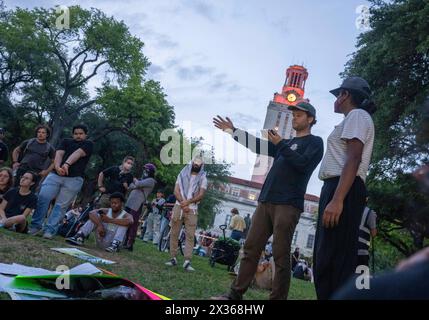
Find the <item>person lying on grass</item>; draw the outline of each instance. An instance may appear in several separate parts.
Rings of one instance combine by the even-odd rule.
[[[133,217],[123,209],[124,201],[124,197],[122,193],[116,192],[110,195],[110,208],[103,208],[94,210],[89,213],[89,219],[75,235],[66,239],[66,242],[79,246],[83,245],[85,239],[95,230],[96,242],[98,247],[109,252],[118,252],[120,246],[123,242],[129,226],[133,224]]]
[[[21,176],[19,188],[12,188],[3,195],[3,200],[0,204],[0,228],[5,228],[22,233],[26,233],[27,225],[27,218],[35,208],[37,204],[37,197],[31,190],[31,188],[34,184],[37,177],[35,173],[31,172],[27,172]]]

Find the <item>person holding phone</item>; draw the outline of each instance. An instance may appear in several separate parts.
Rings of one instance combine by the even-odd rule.
[[[234,127],[232,122],[227,116],[226,120],[219,116],[213,119],[214,126],[230,134],[236,141],[258,154],[263,154],[274,158],[273,164],[263,185],[258,201],[258,205],[252,219],[251,225],[244,244],[244,253],[240,265],[239,273],[227,294],[211,298],[217,300],[241,300],[254,278],[260,256],[269,238],[273,235],[273,250],[275,265],[275,275],[270,299],[287,299],[289,289],[291,272],[291,259],[290,255],[292,238],[304,205],[304,197],[309,179],[322,158],[323,154],[323,142],[321,138],[311,134],[311,128],[316,122],[316,110],[310,103],[303,101],[289,107],[293,114],[292,124],[297,136],[291,139],[284,139],[274,130],[268,130],[268,140],[262,140],[251,135],[247,132]]]

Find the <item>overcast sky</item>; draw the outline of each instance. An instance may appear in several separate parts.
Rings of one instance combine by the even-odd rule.
[[[227,160],[231,160],[231,154],[235,153],[248,158],[245,164],[236,164],[232,168],[235,177],[250,179],[255,157],[243,147],[219,148],[220,141],[227,138],[224,133],[213,130],[211,119],[216,114],[229,116],[237,127],[258,131],[262,128],[268,103],[273,97],[274,92],[281,91],[285,78],[285,71],[291,64],[304,64],[309,72],[306,88],[306,96],[316,108],[318,113],[318,122],[313,128],[313,134],[321,136],[325,142],[329,133],[343,117],[333,112],[334,97],[327,91],[338,86],[341,82],[339,75],[349,57],[355,50],[356,39],[360,32],[355,23],[357,17],[356,8],[368,2],[361,0],[304,0],[300,1],[282,0],[217,0],[207,1],[199,0],[67,1],[16,1],[6,0],[5,5],[10,9],[16,6],[31,8],[35,6],[49,7],[78,4],[85,8],[96,7],[128,25],[132,34],[140,38],[145,44],[144,53],[152,63],[147,76],[161,82],[169,102],[175,109],[177,126],[184,127],[187,135],[204,137],[207,143],[216,145],[217,157],[227,153]],[[310,180],[307,193],[319,195],[322,183],[317,179],[318,167]],[[97,79],[91,85],[97,85],[101,79]]]

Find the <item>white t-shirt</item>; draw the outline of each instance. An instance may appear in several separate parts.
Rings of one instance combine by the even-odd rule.
[[[361,162],[358,169],[357,174],[364,181],[365,181],[371,158],[375,133],[374,126],[371,116],[364,109],[352,109],[340,124],[335,127],[335,128],[328,138],[327,143],[327,151],[322,161],[319,173],[319,179],[324,180],[330,178],[337,177],[341,175],[346,159],[347,141],[355,138],[360,140],[364,144]]]

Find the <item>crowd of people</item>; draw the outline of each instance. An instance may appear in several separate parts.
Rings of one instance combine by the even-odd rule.
[[[232,136],[234,140],[258,154],[265,154],[275,159],[263,185],[253,217],[241,217],[237,209],[233,209],[230,226],[232,240],[245,239],[238,273],[228,293],[212,298],[220,300],[241,300],[254,279],[261,258],[273,261],[274,274],[270,299],[287,299],[291,275],[305,279],[314,279],[317,298],[322,300],[356,294],[351,288],[339,291],[356,272],[358,266],[368,266],[370,241],[376,234],[376,214],[366,206],[367,194],[365,183],[371,157],[375,133],[372,117],[375,107],[370,99],[371,91],[367,82],[361,77],[349,77],[337,88],[329,92],[336,96],[334,111],[344,115],[343,121],[333,129],[328,138],[326,152],[321,138],[312,134],[311,129],[316,123],[316,110],[307,100],[288,107],[293,113],[292,124],[297,136],[285,140],[274,130],[268,130],[268,140],[257,138],[234,126],[229,118],[218,117],[213,119],[215,126]],[[205,195],[207,188],[207,179],[203,159],[197,156],[181,170],[174,187],[174,194],[166,198],[163,190],[157,190],[155,199],[148,205],[147,201],[156,184],[155,176],[156,168],[152,163],[145,164],[142,178],[133,177],[132,170],[136,159],[127,155],[121,165],[104,169],[98,176],[98,189],[102,195],[96,208],[89,213],[89,218],[74,236],[67,238],[68,243],[82,245],[90,233],[95,232],[97,245],[110,252],[117,252],[121,246],[132,251],[143,208],[146,212],[144,231],[141,236],[144,241],[158,244],[166,226],[170,225],[170,259],[165,265],[177,267],[178,236],[183,224],[186,233],[183,268],[187,271],[195,271],[191,264],[198,217],[198,205]],[[47,142],[50,132],[48,127],[42,125],[35,128],[35,137],[22,142],[12,153],[12,168],[0,168],[0,227],[49,239],[54,237],[64,216],[82,188],[84,172],[93,151],[93,143],[87,139],[88,129],[85,125],[73,126],[72,138],[63,139],[56,149]],[[304,206],[304,197],[309,179],[320,162],[319,178],[324,182],[320,197],[312,268],[300,259],[300,251],[291,252],[292,238]],[[428,257],[428,251],[424,250],[397,270],[410,269]],[[4,164],[8,157],[8,148],[4,141],[4,130],[0,128],[0,164]],[[200,233],[199,238],[209,248],[215,239],[212,235]],[[427,264],[418,266],[418,272],[427,272]],[[401,278],[395,273],[391,279]]]
[[[98,190],[100,194],[93,210],[88,213],[88,217],[77,232],[65,240],[70,244],[81,246],[91,233],[95,234],[97,246],[110,252],[116,252],[123,248],[132,251],[143,209],[147,213],[145,228],[142,239],[157,244],[163,231],[167,225],[171,225],[171,259],[167,264],[176,266],[177,240],[178,235],[183,223],[186,231],[185,261],[183,267],[188,271],[193,271],[190,261],[194,245],[193,240],[197,224],[198,206],[207,188],[207,180],[202,157],[196,157],[184,167],[177,178],[174,193],[166,199],[163,190],[157,190],[155,199],[149,204],[148,200],[157,183],[155,179],[156,167],[151,162],[144,165],[143,175],[139,178],[134,177],[132,171],[136,161],[134,157],[127,155],[121,164],[107,168],[99,173],[97,181]],[[46,239],[53,239],[64,221],[73,216],[78,219],[83,210],[75,203],[84,181],[84,173],[93,151],[93,142],[88,139],[88,127],[80,123],[72,128],[72,138],[64,138],[55,149],[49,142],[50,128],[44,125],[36,126],[33,137],[22,142],[12,153],[12,168],[2,167],[0,171],[0,227],[34,236],[41,236]],[[4,165],[9,156],[9,150],[4,140],[5,129],[0,128],[0,164]]]

